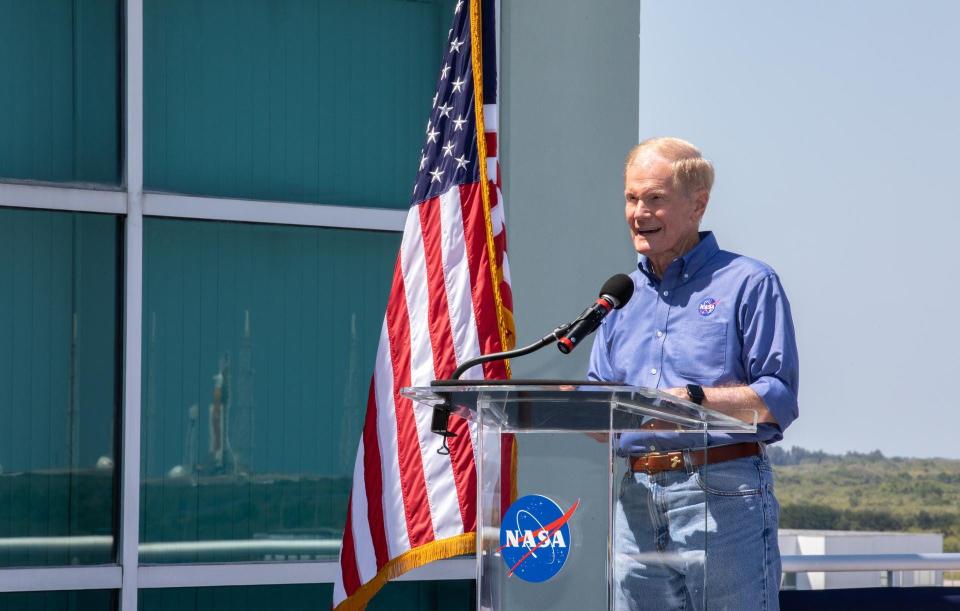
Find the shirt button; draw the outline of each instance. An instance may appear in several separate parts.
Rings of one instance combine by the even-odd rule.
[[[657,369],[655,368],[651,368],[650,373],[652,375],[656,375],[657,373]]]
[[[686,279],[690,278],[689,277],[689,274],[686,273],[682,276]]]
[[[669,295],[669,291],[668,290],[664,290],[663,293],[664,296],[668,296]]]
[[[660,338],[664,335],[663,331],[658,330],[656,333],[656,337],[659,338]]]

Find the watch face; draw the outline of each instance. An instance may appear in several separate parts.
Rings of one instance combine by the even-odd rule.
[[[705,395],[703,389],[700,385],[688,384],[686,388],[689,396],[693,402],[699,404],[705,399]]]

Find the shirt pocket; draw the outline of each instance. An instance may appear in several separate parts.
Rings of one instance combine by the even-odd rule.
[[[725,372],[727,329],[727,324],[701,322],[674,331],[671,338],[673,346],[671,354],[675,371],[691,381],[720,378]]]

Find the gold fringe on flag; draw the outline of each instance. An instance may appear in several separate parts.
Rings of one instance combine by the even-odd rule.
[[[410,550],[391,560],[378,572],[376,576],[366,583],[335,607],[335,611],[363,611],[373,597],[387,582],[421,566],[437,560],[463,555],[473,555],[476,551],[476,536],[474,531],[429,543]]]

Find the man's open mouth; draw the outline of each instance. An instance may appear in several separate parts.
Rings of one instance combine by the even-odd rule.
[[[644,236],[653,234],[658,232],[663,228],[656,228],[654,229],[637,229],[636,232],[639,235],[644,235]]]

